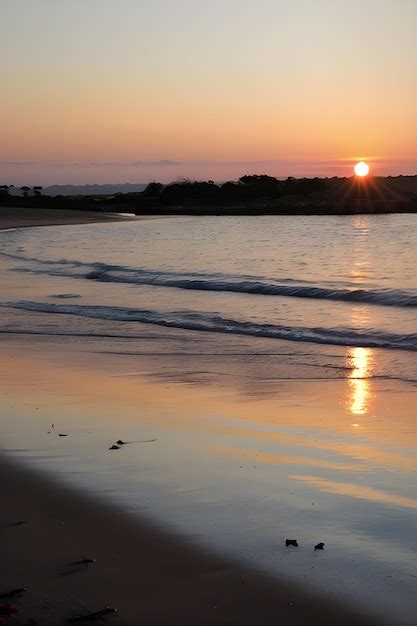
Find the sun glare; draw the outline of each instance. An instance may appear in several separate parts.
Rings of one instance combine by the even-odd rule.
[[[354,171],[356,176],[363,177],[367,176],[369,174],[369,170],[370,170],[369,166],[366,162],[362,161],[359,161],[354,167]]]

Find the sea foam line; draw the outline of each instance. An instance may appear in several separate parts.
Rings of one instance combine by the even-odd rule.
[[[0,306],[50,314],[63,314],[111,321],[126,322],[136,322],[186,330],[222,333],[322,344],[396,349],[412,351],[417,351],[417,333],[401,334],[383,332],[373,329],[362,330],[349,328],[297,327],[242,321],[220,316],[188,311],[165,311],[93,305],[60,304],[28,301],[1,302]]]

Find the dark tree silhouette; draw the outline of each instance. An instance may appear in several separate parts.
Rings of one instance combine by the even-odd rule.
[[[34,186],[33,189],[34,194],[37,196],[41,196],[43,194],[41,194],[43,187],[41,186]]]
[[[220,189],[221,197],[225,203],[233,203],[241,201],[247,196],[247,188],[243,184],[232,181],[228,181],[223,184]]]
[[[4,195],[9,195],[9,190],[14,187],[14,185],[10,185],[4,184],[5,185],[0,185],[0,193],[2,193]]]
[[[9,186],[7,185],[0,185],[0,201],[8,201],[6,200],[10,197],[9,190]]]
[[[282,184],[279,180],[274,177],[266,175],[244,175],[238,181],[247,188],[247,195],[259,197],[266,196],[276,197],[276,196],[280,195]]]
[[[239,178],[239,180],[242,183],[248,185],[260,185],[258,184],[267,185],[276,185],[279,181],[274,177],[266,175],[245,175]]]
[[[164,187],[165,186],[161,183],[154,181],[148,184],[143,193],[150,196],[155,196],[160,195]]]
[[[215,202],[219,195],[219,187],[212,183],[208,182],[186,181],[171,184],[164,187],[161,196],[162,202],[168,204],[183,204],[189,202],[201,202],[210,203]]]
[[[26,186],[23,186],[20,188],[23,193],[23,195],[25,198],[28,197],[29,191],[30,191],[30,187]]]
[[[310,179],[306,178],[300,179],[296,179],[292,177],[288,177],[284,182],[283,187],[283,194],[306,196],[312,194],[311,193],[323,191],[326,189],[326,183],[322,179],[316,178]]]

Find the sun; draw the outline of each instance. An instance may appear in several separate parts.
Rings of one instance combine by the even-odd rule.
[[[370,169],[368,164],[363,161],[359,161],[361,162],[356,163],[354,167],[354,171],[356,176],[361,177],[366,177],[369,173]]]

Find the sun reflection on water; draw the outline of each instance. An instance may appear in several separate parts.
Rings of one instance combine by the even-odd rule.
[[[372,398],[371,380],[374,356],[371,349],[363,347],[352,347],[347,354],[347,364],[349,368],[349,390],[346,405],[349,412],[354,416],[365,416],[369,411]],[[369,216],[356,216],[353,224],[355,233],[353,244],[352,266],[350,273],[350,278],[355,284],[358,289],[366,288],[366,283],[372,275],[372,265],[370,257],[368,244],[369,228]],[[370,326],[370,306],[359,305],[352,308],[351,315],[352,327],[364,331]],[[358,423],[352,426],[358,428]]]
[[[371,383],[369,379],[372,372],[372,368],[373,356],[372,352],[369,348],[355,347],[350,350],[348,354],[348,364],[351,369],[349,376],[349,385],[350,391],[347,404],[350,412],[354,415],[364,415],[368,412],[371,399]]]

